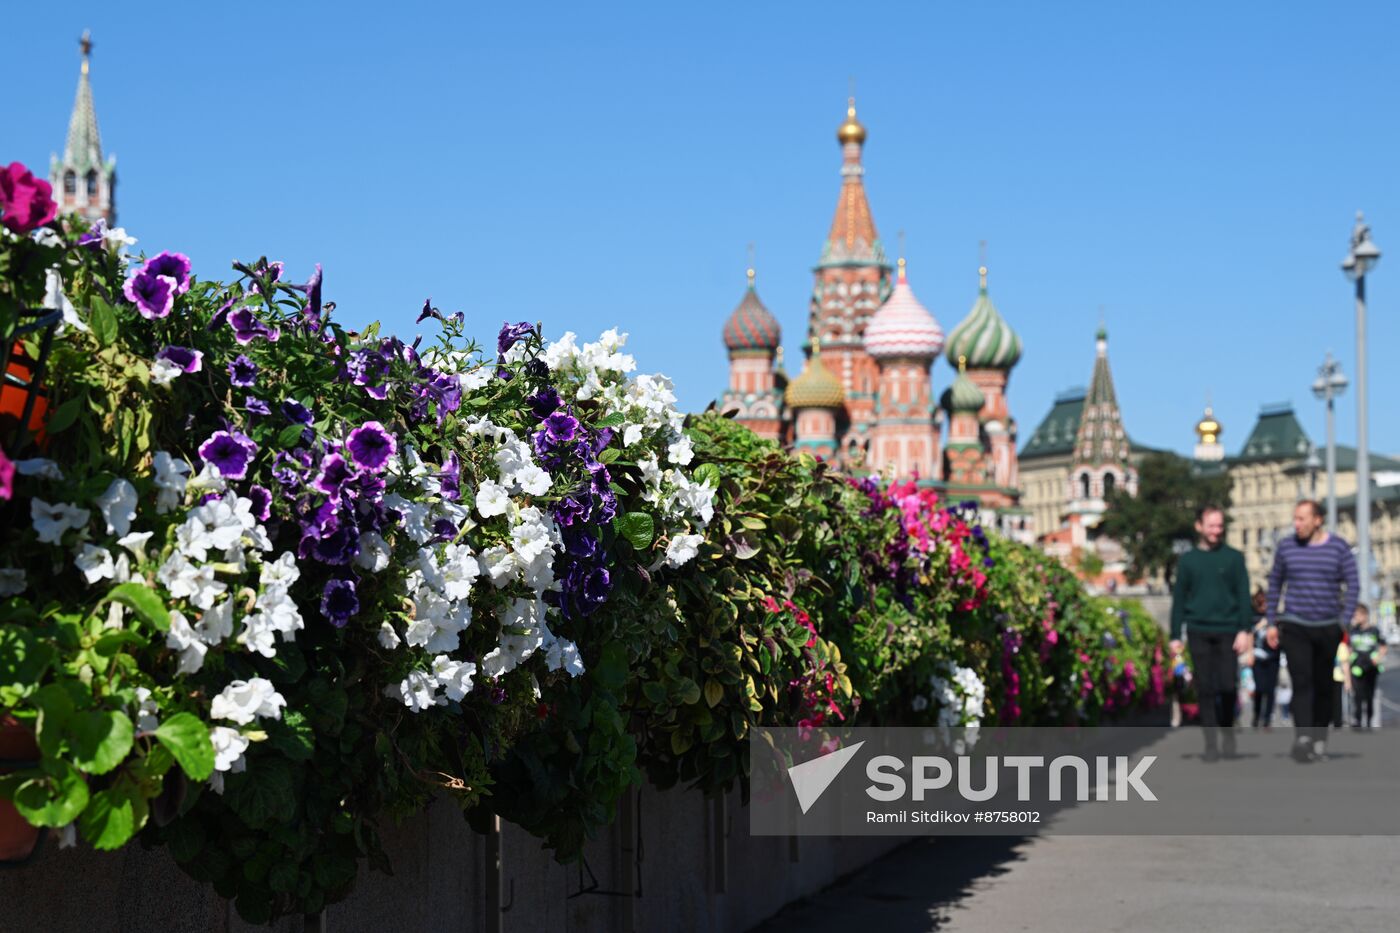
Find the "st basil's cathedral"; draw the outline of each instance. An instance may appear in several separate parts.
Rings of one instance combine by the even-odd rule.
[[[946,335],[936,319],[915,297],[902,256],[892,267],[876,230],[863,182],[862,154],[867,135],[852,100],[836,135],[842,151],[841,188],[833,223],[814,271],[803,371],[790,381],[784,369],[779,324],[757,295],[751,268],[746,293],[723,327],[730,364],[729,384],[718,407],[763,437],[825,459],[852,473],[873,473],[938,489],[950,501],[976,500],[984,522],[1021,541],[1033,541],[1031,514],[1020,503],[1015,421],[1007,403],[1008,377],[1022,355],[1021,340],[995,307],[988,293],[986,267],[979,269],[980,287],[970,313]],[[952,383],[939,395],[935,394],[931,369],[941,355],[952,366]]]

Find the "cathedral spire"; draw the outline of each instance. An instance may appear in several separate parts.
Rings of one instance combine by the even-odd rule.
[[[819,265],[875,266],[888,267],[888,262],[874,225],[863,183],[862,151],[867,135],[864,125],[857,119],[854,97],[848,100],[847,116],[837,129],[837,138],[842,148],[843,163],[841,170],[843,182],[833,222]]]
[[[78,85],[61,162],[56,156],[51,159],[50,181],[59,197],[61,212],[78,213],[92,223],[103,218],[110,226],[115,224],[114,190],[115,186],[115,158],[104,159],[90,80],[92,41],[90,32],[85,30],[80,40],[81,62]]]
[[[1107,331],[1101,323],[1096,333],[1096,358],[1091,383],[1084,404],[1076,441],[1075,464],[1098,466],[1115,463],[1124,464],[1129,460],[1129,443],[1122,426],[1122,420],[1107,355]]]

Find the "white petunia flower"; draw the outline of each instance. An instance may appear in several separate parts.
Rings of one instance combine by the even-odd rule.
[[[386,688],[386,694],[402,701],[407,707],[416,712],[422,711],[437,705],[436,684],[428,674],[421,671],[413,671],[398,686],[396,691],[393,687]]]
[[[475,664],[468,662],[460,662],[443,655],[439,655],[433,660],[432,671],[437,684],[444,689],[447,699],[460,702],[473,688],[473,678],[477,669]]]
[[[154,361],[150,368],[150,383],[159,386],[167,386],[184,373],[184,368],[167,359],[161,358]]]
[[[60,481],[64,478],[64,474],[55,461],[41,458],[33,458],[13,462],[17,473],[23,476],[32,476],[47,480]]]
[[[27,588],[27,575],[25,570],[13,568],[0,568],[0,597],[18,595],[24,592]]]
[[[93,584],[102,579],[111,579],[115,573],[115,566],[111,552],[104,548],[88,544],[84,544],[80,553],[74,559],[75,566],[83,573],[88,583]]]
[[[392,624],[387,621],[382,621],[377,637],[379,644],[386,649],[395,649],[402,643]]]
[[[705,540],[702,534],[678,534],[671,537],[666,550],[666,562],[668,566],[675,568],[683,565],[697,556],[699,545]]]
[[[624,447],[629,447],[642,440],[643,434],[643,426],[639,424],[629,424],[624,427],[622,435]]]
[[[176,610],[170,610],[171,621],[166,637],[166,646],[181,653],[178,672],[182,674],[196,674],[202,667],[208,647],[197,635],[183,614]]]
[[[482,552],[480,558],[493,584],[498,588],[507,585],[519,568],[519,563],[514,555],[507,549],[501,546],[494,546]]]
[[[276,690],[270,681],[260,677],[255,677],[249,680],[234,680],[212,701],[210,714],[212,718],[229,720],[239,725],[246,725],[258,718],[281,719],[281,709],[286,705],[285,699]]]
[[[391,555],[391,550],[388,544],[380,534],[371,531],[362,533],[359,538],[359,552],[354,559],[356,565],[373,573],[381,573],[389,566]]]
[[[90,511],[65,503],[51,504],[38,498],[31,500],[31,517],[40,542],[59,545],[64,534],[69,530],[85,528],[90,520]]]
[[[291,552],[284,552],[276,560],[264,562],[260,570],[260,584],[265,587],[280,585],[288,588],[300,578],[300,571],[296,563],[295,555]]]
[[[137,687],[136,694],[138,703],[136,719],[136,729],[141,732],[153,732],[159,727],[159,719],[157,715],[159,711],[158,705],[152,698],[152,693],[150,689],[145,687]]]
[[[157,512],[164,515],[175,509],[180,503],[186,490],[190,468],[188,463],[176,459],[167,451],[159,451],[154,455],[155,483],[158,490],[157,501]]]
[[[44,308],[61,310],[62,318],[60,326],[55,333],[61,336],[67,327],[71,327],[81,332],[87,332],[90,328],[79,316],[73,304],[63,292],[62,276],[58,269],[51,268],[46,271],[46,289],[44,301]]]
[[[250,740],[235,729],[225,726],[215,726],[210,729],[210,738],[215,750],[216,758],[214,767],[216,772],[242,772],[245,768],[244,753],[250,745]]]
[[[140,561],[146,558],[146,546],[149,540],[153,536],[153,532],[131,532],[118,539],[117,544],[130,552],[131,556]]]
[[[231,635],[233,630],[233,600],[229,599],[207,609],[202,614],[200,620],[194,627],[195,634],[206,644],[212,646],[219,645]]]
[[[668,460],[680,466],[687,466],[693,460],[693,445],[689,436],[682,434],[679,439],[668,445]]]
[[[106,522],[108,534],[122,537],[129,533],[131,524],[136,514],[137,496],[135,487],[127,480],[119,478],[112,482],[104,493],[96,499],[95,503],[101,512]]]
[[[484,519],[505,514],[510,501],[505,487],[488,478],[482,482],[477,491],[475,502],[477,511]]]

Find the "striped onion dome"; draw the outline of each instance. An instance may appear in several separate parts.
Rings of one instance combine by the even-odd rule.
[[[889,297],[867,324],[864,333],[864,348],[875,359],[907,357],[930,359],[937,357],[943,346],[945,336],[933,315],[917,300],[907,282],[905,262],[901,257],[898,264],[899,271],[896,285]]]
[[[1022,354],[1022,344],[1020,338],[1003,319],[989,298],[986,285],[986,267],[979,269],[981,280],[978,298],[968,316],[952,330],[945,347],[945,353],[949,362],[956,365],[960,357],[964,357],[969,368],[1008,370],[1015,366]]]
[[[965,367],[960,369],[958,375],[944,395],[944,406],[952,412],[979,412],[985,403],[985,396],[977,386],[966,374]]]
[[[723,330],[724,343],[730,351],[753,350],[774,351],[780,344],[780,326],[776,319],[768,310],[757,296],[754,284],[754,269],[748,269],[748,287],[743,299],[727,320]]]
[[[845,402],[844,392],[840,380],[822,363],[819,341],[813,340],[813,353],[807,365],[800,375],[789,384],[785,393],[786,405],[793,409],[808,408],[842,408]]]

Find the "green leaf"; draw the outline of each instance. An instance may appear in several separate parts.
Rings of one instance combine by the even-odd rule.
[[[290,822],[296,815],[297,797],[292,764],[285,759],[272,756],[262,756],[254,767],[245,772],[226,775],[224,800],[251,829],[263,829],[273,824]]]
[[[76,420],[86,402],[86,397],[79,395],[68,399],[59,406],[48,419],[45,426],[47,433],[51,435],[57,434],[69,428]]]
[[[40,679],[54,659],[54,649],[42,641],[31,630],[12,625],[0,626],[0,688],[12,688],[26,696],[36,688]]]
[[[297,710],[285,710],[282,720],[268,724],[268,745],[280,751],[290,759],[296,761],[308,760],[314,755],[315,741],[314,730],[304,714]]]
[[[622,452],[619,448],[610,447],[603,450],[598,457],[598,463],[607,464],[614,462],[620,457]]]
[[[638,551],[645,551],[651,544],[654,537],[654,519],[650,514],[641,512],[628,512],[621,517],[620,531],[624,538]]]
[[[125,713],[118,711],[79,712],[69,718],[66,728],[75,764],[84,772],[94,775],[104,774],[114,769],[125,759],[132,749],[134,737],[134,726]]]
[[[609,641],[604,647],[598,664],[593,668],[592,675],[593,680],[605,689],[619,693],[626,682],[628,672],[627,653],[625,648],[619,641]]]
[[[712,678],[706,680],[704,688],[704,697],[706,702],[709,707],[713,708],[720,702],[724,695],[724,690],[722,685],[717,681]]]
[[[120,584],[109,591],[105,601],[120,603],[134,610],[141,619],[160,631],[168,631],[170,624],[170,615],[161,597],[152,590],[141,584],[132,582]]]
[[[62,827],[74,821],[89,803],[89,791],[83,776],[67,762],[62,760],[46,760],[45,765],[46,775],[25,781],[14,792],[12,801],[17,811],[30,823],[37,826]]]
[[[118,630],[105,635],[98,639],[94,647],[97,654],[104,657],[110,657],[116,654],[124,644],[144,644],[149,641],[135,632],[127,630]]]
[[[148,805],[135,783],[129,780],[118,780],[112,787],[93,795],[79,822],[79,827],[84,837],[98,850],[112,850],[124,845],[145,822],[148,812]]]
[[[615,428],[622,427],[626,422],[625,415],[619,412],[615,412],[597,422],[596,428]]]
[[[294,424],[286,426],[278,433],[278,447],[288,449],[297,446],[301,439],[305,426],[300,424]]]
[[[115,309],[103,299],[99,297],[93,297],[88,319],[89,325],[96,339],[104,346],[110,345],[116,340],[118,333],[118,321]]]
[[[702,484],[708,484],[716,488],[720,485],[721,479],[721,472],[716,464],[707,462],[700,465],[694,470],[692,475],[695,482]]]
[[[208,779],[214,768],[215,754],[207,725],[196,716],[188,712],[179,712],[163,720],[155,732],[156,738],[173,756],[187,776],[193,780],[200,781]]]

